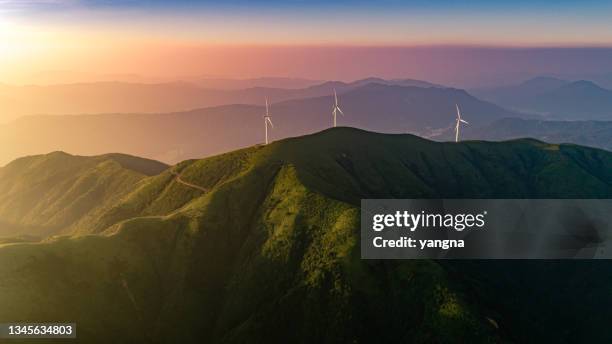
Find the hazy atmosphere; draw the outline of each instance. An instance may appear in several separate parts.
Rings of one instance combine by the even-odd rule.
[[[181,0],[0,0],[0,343],[7,339],[53,338],[54,343],[316,343],[451,343],[612,343],[612,250],[606,246],[612,231],[612,1],[383,0],[379,1]]]
[[[609,19],[612,5],[602,1],[560,2],[538,1],[468,1],[459,3],[452,1],[338,1],[332,2],[268,1],[256,2],[231,0],[218,4],[208,1],[186,1],[2,0],[0,6],[0,82],[19,84],[112,80],[167,81],[197,76],[245,78],[277,76],[349,81],[371,76],[390,78],[416,78],[458,87],[470,87],[513,82],[540,74],[572,74],[578,76],[612,70],[612,36]]]

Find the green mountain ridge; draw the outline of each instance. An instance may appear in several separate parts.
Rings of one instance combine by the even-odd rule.
[[[62,152],[55,152],[49,154],[18,159],[0,170],[0,236],[15,235],[36,235],[42,237],[58,234],[70,234],[82,219],[95,218],[97,213],[120,199],[124,193],[146,177],[157,174],[166,169],[167,165],[154,161],[121,154],[109,154],[92,157],[73,156]]]
[[[571,145],[552,145],[537,141],[438,143],[407,135],[377,134],[349,128],[335,128],[316,134],[285,140],[200,160],[185,161],[171,169],[144,179],[95,218],[81,223],[80,233],[101,233],[32,244],[5,244],[0,249],[0,321],[77,321],[80,342],[94,343],[177,342],[241,343],[246,342],[441,343],[572,342],[572,338],[595,343],[612,339],[603,324],[609,319],[609,289],[604,282],[606,265],[591,268],[593,285],[584,286],[584,266],[550,270],[547,262],[518,262],[511,271],[498,269],[510,263],[485,262],[387,261],[364,261],[359,258],[359,202],[361,198],[609,198],[612,192],[612,153]],[[566,299],[567,309],[549,313],[549,300]],[[584,321],[566,314],[581,315],[590,307],[599,311]],[[534,271],[540,276],[535,285],[528,284]],[[550,289],[564,280],[566,288]],[[550,297],[538,299],[536,291]],[[187,183],[199,186],[207,192],[191,187]],[[514,284],[498,284],[507,279]]]

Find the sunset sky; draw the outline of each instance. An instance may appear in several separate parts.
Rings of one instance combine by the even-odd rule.
[[[240,77],[275,76],[292,76],[322,79],[352,79],[372,75],[387,77],[413,77],[448,83],[496,82],[505,75],[520,77],[534,71],[556,73],[570,69],[585,73],[612,70],[612,4],[601,1],[367,1],[224,1],[222,6],[211,1],[67,0],[0,0],[0,83],[35,83],[44,74],[64,75],[68,81],[75,75],[136,74],[162,78],[196,75]],[[494,73],[490,80],[481,74],[489,72]]]

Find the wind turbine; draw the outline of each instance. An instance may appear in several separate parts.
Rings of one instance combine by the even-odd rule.
[[[338,104],[338,99],[337,94],[335,88],[334,91],[334,95],[335,103],[333,107],[332,113],[333,117],[333,127],[336,127],[337,125],[337,114],[338,112],[343,115],[344,115]]]
[[[460,123],[462,123],[469,124],[469,123],[461,118],[461,112],[459,107],[456,103],[457,116],[455,129],[456,135],[455,143],[456,142],[458,142],[460,129]]]
[[[265,142],[266,146],[269,142],[268,133],[268,124],[272,127],[270,128],[274,128],[274,126],[271,120],[271,117],[269,113],[269,106],[267,96],[266,99],[266,113],[263,118],[264,118],[265,134]]]

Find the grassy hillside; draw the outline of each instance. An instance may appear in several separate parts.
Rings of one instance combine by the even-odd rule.
[[[248,342],[440,343],[571,342],[600,342],[612,339],[603,324],[611,317],[609,284],[604,283],[606,264],[590,266],[588,275],[581,265],[567,265],[559,269],[549,269],[552,263],[516,262],[515,266],[494,262],[364,261],[359,258],[359,198],[372,197],[515,197],[519,198],[608,197],[612,195],[612,154],[600,150],[526,140],[503,143],[468,142],[459,144],[435,143],[407,135],[381,135],[348,128],[339,128],[312,135],[255,147],[203,160],[187,161],[159,175],[142,180],[132,191],[89,223],[100,235],[58,239],[36,244],[5,244],[0,250],[0,321],[77,321],[80,342],[183,342],[241,343]],[[179,174],[182,180],[210,191],[205,192],[178,182],[173,173]],[[561,313],[550,305],[567,305]],[[554,303],[570,296],[571,302]]]
[[[74,156],[61,152],[56,152],[51,154],[21,158],[0,169],[0,237],[29,234],[43,237],[54,234],[69,233],[78,227],[79,221],[89,218],[96,218],[103,209],[117,202],[136,184],[146,177],[159,173],[168,167],[158,162],[120,154],[111,154],[93,157]]]

